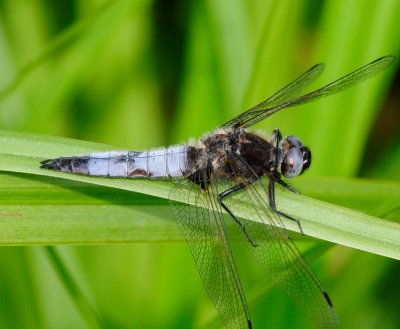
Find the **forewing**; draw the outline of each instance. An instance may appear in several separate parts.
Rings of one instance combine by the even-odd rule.
[[[184,178],[170,192],[171,207],[173,214],[190,248],[194,260],[206,290],[218,311],[227,329],[237,329],[250,328],[250,320],[248,311],[230,248],[222,215],[215,196],[214,190],[211,186],[206,190],[201,190],[200,187]],[[182,200],[183,196],[186,203],[180,203],[173,200]]]
[[[241,219],[250,238],[257,246],[249,245],[251,252],[259,264],[277,285],[281,287],[306,314],[321,328],[338,328],[338,323],[335,311],[325,290],[288,234],[280,217],[271,210],[268,203],[268,194],[263,182],[254,175],[249,179],[242,179],[236,165],[231,166],[238,183],[245,184],[245,189],[225,199],[224,203],[236,214],[242,213],[241,209],[245,207],[248,217],[256,219],[260,222]],[[248,181],[255,181],[251,186]]]
[[[253,112],[257,113],[261,110],[265,110],[267,108],[272,108],[289,100],[294,98],[302,93],[312,82],[316,80],[323,70],[325,65],[321,63],[315,65],[296,79],[270,97],[264,101],[245,112],[241,114],[224,124],[223,127],[234,127],[234,128],[242,126],[242,121],[251,116]]]
[[[299,105],[307,103],[335,94],[358,84],[368,79],[373,77],[387,68],[395,60],[395,56],[385,56],[374,61],[323,87],[299,97],[271,106],[268,102],[262,103],[256,106],[257,109],[248,111],[242,114],[242,118],[238,122],[235,127],[247,128],[275,113],[285,108]]]

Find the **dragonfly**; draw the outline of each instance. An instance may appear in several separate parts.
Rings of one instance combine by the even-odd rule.
[[[330,297],[298,249],[285,228],[285,221],[293,221],[298,227],[300,233],[304,234],[300,220],[277,209],[275,198],[276,183],[292,192],[299,193],[282,178],[294,178],[305,172],[311,165],[311,151],[298,137],[290,136],[283,138],[279,129],[274,130],[272,136],[268,138],[261,134],[250,130],[250,127],[280,110],[311,102],[340,92],[372,77],[383,71],[395,60],[395,56],[384,56],[314,91],[304,94],[305,89],[318,78],[325,67],[322,63],[315,65],[286,86],[264,101],[230,120],[202,138],[189,144],[165,147],[144,151],[118,151],[100,152],[79,156],[69,156],[41,161],[41,168],[82,175],[115,177],[159,179],[171,178],[175,183],[169,194],[172,212],[188,244],[204,286],[227,329],[253,328],[248,306],[232,252],[226,221],[231,219],[258,263],[276,285],[282,288],[319,328],[338,328],[338,318]],[[251,220],[239,217],[243,205],[247,205],[246,212]]]

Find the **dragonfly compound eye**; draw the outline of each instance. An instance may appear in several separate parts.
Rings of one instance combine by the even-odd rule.
[[[286,177],[290,178],[298,176],[302,171],[303,169],[303,156],[302,152],[299,148],[295,147],[291,147],[293,148],[290,148],[285,157],[281,165],[281,173]]]

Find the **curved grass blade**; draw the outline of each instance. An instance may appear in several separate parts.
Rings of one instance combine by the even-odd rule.
[[[290,215],[294,215],[302,221],[305,234],[310,236],[400,260],[400,224],[362,213],[353,210],[292,193],[278,191],[277,199],[280,209]],[[0,170],[61,178],[131,191],[160,198],[167,199],[173,182],[166,180],[136,180],[97,178],[67,174],[38,169],[41,160],[62,155],[84,154],[96,150],[114,149],[115,147],[69,139],[21,133],[0,132]],[[251,220],[257,220],[248,216],[252,205],[243,203],[239,217]],[[286,228],[297,232],[298,228],[295,224],[285,222]],[[99,239],[94,235],[85,242],[91,240],[95,243],[100,243]],[[12,222],[17,226],[15,219],[8,222],[8,230],[12,230]],[[167,216],[165,210],[159,212],[160,217]],[[185,202],[178,197],[175,201]],[[41,230],[37,234],[44,235]]]

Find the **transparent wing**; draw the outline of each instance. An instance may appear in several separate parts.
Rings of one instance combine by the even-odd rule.
[[[240,175],[238,162],[230,164],[237,182],[246,185],[245,189],[226,198],[224,202],[234,214],[243,214],[243,207],[246,207],[246,213],[260,222],[241,219],[250,238],[256,247],[248,243],[252,254],[263,269],[277,285],[281,287],[306,314],[316,324],[321,328],[338,328],[338,322],[336,314],[328,295],[322,285],[309,266],[284,228],[281,218],[270,209],[268,202],[268,194],[263,182],[254,173],[251,178],[243,179]],[[251,186],[248,181],[255,181]]]
[[[186,179],[177,183],[170,193],[171,210],[189,246],[196,265],[206,290],[218,311],[227,329],[238,329],[251,328],[251,324],[247,306],[230,248],[222,215],[215,196],[214,190],[210,185],[208,190],[201,191],[200,187]],[[187,204],[180,203],[173,201],[182,198],[183,195]]]
[[[224,124],[223,127],[240,127],[243,119],[250,116],[252,112],[257,112],[264,109],[274,107],[287,101],[294,98],[299,95],[313,82],[317,79],[323,70],[325,66],[323,63],[315,65],[296,79],[286,86],[264,101],[245,112],[241,114]]]
[[[229,126],[237,128],[238,127],[247,128],[275,113],[285,108],[307,103],[335,94],[353,86],[372,77],[381,72],[385,69],[395,60],[395,56],[384,56],[358,69],[335,81],[323,87],[299,97],[290,100],[286,100],[280,104],[272,103],[274,104],[269,104],[268,100],[258,105],[246,112],[231,120],[234,124]]]

